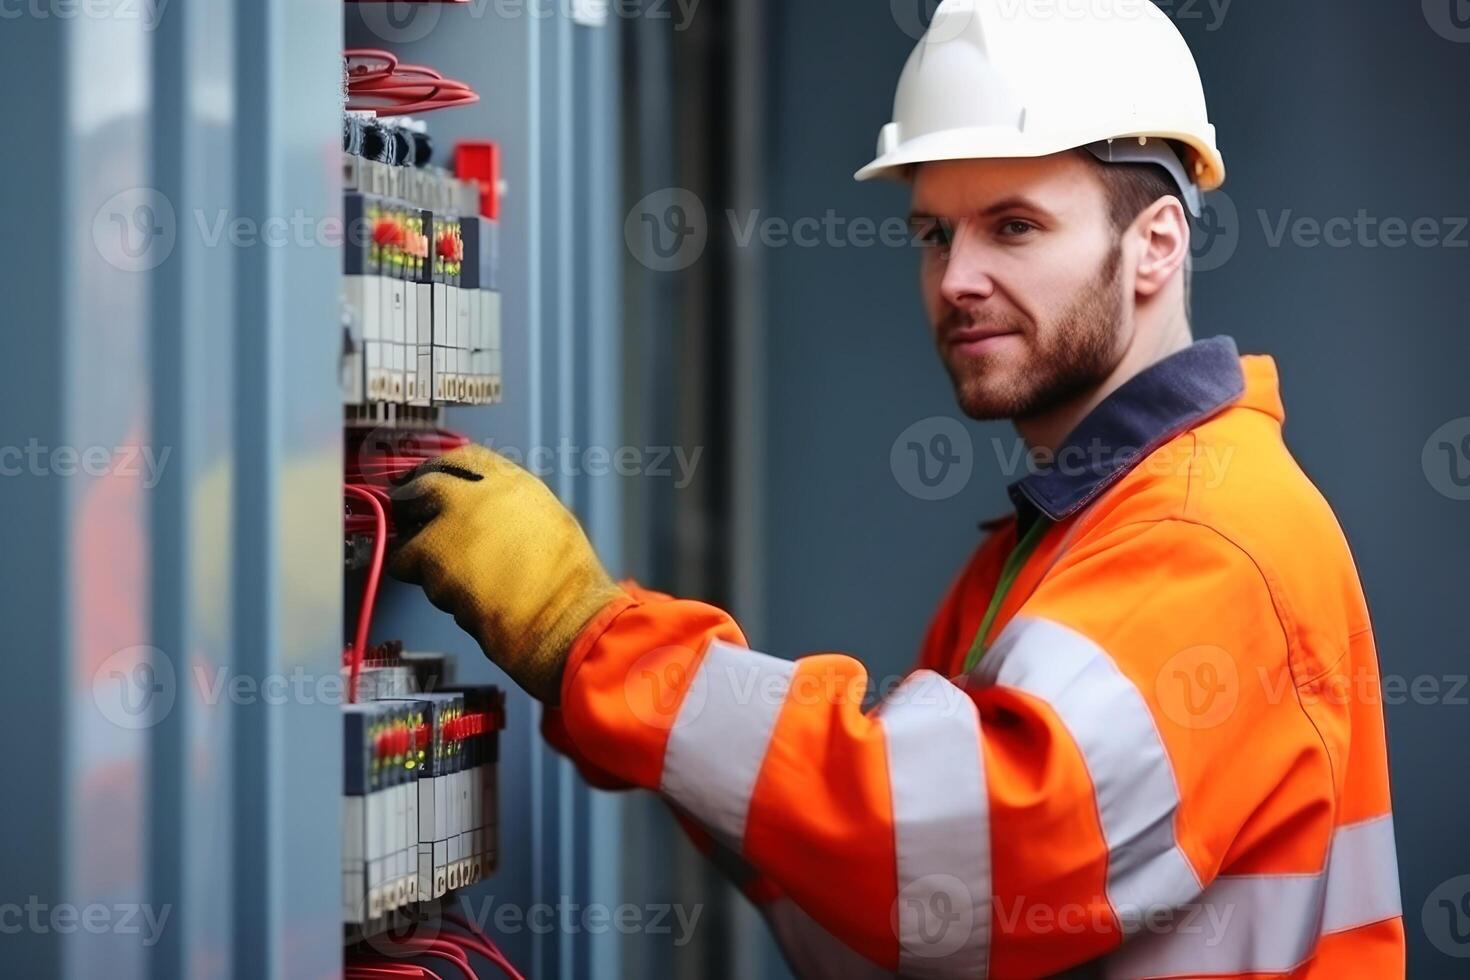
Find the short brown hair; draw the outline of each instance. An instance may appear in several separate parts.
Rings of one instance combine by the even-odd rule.
[[[1081,149],[1080,154],[1097,168],[1105,190],[1110,220],[1116,232],[1121,232],[1131,224],[1143,210],[1161,198],[1171,196],[1180,200],[1181,206],[1187,207],[1174,180],[1163,167],[1146,163],[1104,163],[1087,151]]]
[[[1109,218],[1115,233],[1119,235],[1148,207],[1163,197],[1173,197],[1179,200],[1187,216],[1190,212],[1178,186],[1167,170],[1160,166],[1144,163],[1105,163],[1083,148],[1077,151],[1097,168],[1104,189]],[[1186,256],[1183,273],[1185,320],[1192,320],[1192,265],[1190,257]]]

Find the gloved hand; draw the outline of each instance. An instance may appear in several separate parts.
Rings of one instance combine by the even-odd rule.
[[[603,606],[625,593],[609,578],[577,520],[537,477],[485,447],[470,444],[420,466],[392,491],[394,517],[400,543],[389,569],[396,578],[422,585],[431,603],[454,616],[456,623],[477,640],[485,653],[529,693],[546,703],[557,704],[568,649],[582,628]]]

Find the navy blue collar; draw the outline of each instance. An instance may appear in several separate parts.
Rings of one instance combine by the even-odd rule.
[[[1201,340],[1145,369],[1114,391],[1079,423],[1054,456],[1040,465],[1030,456],[1032,472],[1007,488],[1023,527],[1038,512],[1055,522],[1074,515],[1160,445],[1203,421],[1240,397],[1244,391],[1244,378],[1235,341],[1227,335]]]

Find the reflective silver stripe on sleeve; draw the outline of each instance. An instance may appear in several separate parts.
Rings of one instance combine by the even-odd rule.
[[[1107,652],[1082,634],[1055,622],[1033,617],[1017,617],[1007,625],[972,673],[971,683],[997,685],[1022,691],[1046,702],[1065,726],[1082,755],[1093,784],[1103,833],[1108,847],[1107,896],[1125,934],[1136,932],[1151,913],[1192,902],[1201,893],[1201,883],[1175,837],[1174,822],[1180,799],[1173,769],[1145,698]]]
[[[918,978],[983,977],[987,973],[991,910],[991,872],[988,797],[981,751],[979,714],[973,700],[952,682],[931,671],[917,671],[904,681],[875,711],[885,739],[893,810],[898,892],[894,911],[899,935],[901,976]]]
[[[856,952],[833,936],[790,899],[782,896],[761,908],[781,951],[794,975],[802,980],[876,980],[895,976]]]
[[[1326,868],[1319,874],[1219,876],[1197,900],[1128,941],[1104,961],[1104,974],[1109,980],[1247,973],[1287,973],[1311,957],[1321,936],[1384,921],[1402,914],[1391,815],[1385,816],[1340,828],[1334,833]]]
[[[1377,818],[1338,828],[1334,835],[1326,872],[1327,877],[1322,929],[1323,935],[1342,931],[1401,915],[1402,911],[1392,814],[1386,814]]]
[[[688,687],[668,738],[659,790],[680,805],[740,853],[752,792],[796,664],[717,640],[711,642]]]

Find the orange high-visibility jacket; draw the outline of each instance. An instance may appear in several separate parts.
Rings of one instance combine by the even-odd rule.
[[[750,651],[732,618],[709,605],[636,591],[598,614],[575,642],[548,733],[606,786],[620,782],[657,790],[736,857],[791,963],[801,976],[1038,977],[1075,969],[1102,977],[1403,977],[1404,943],[1376,655],[1366,605],[1347,544],[1328,506],[1285,449],[1275,363],[1266,356],[1240,357],[1228,337],[1199,342],[1137,375],[1087,417],[1050,464],[1011,486],[1018,513],[983,541],[934,618],[916,669],[869,708],[869,678],[855,658],[830,652],[790,661]],[[962,666],[1019,531],[1049,522],[995,615],[984,655],[967,675]]]

